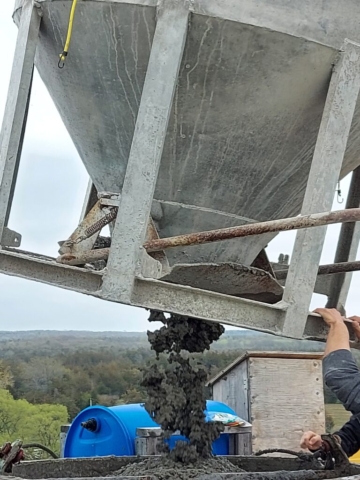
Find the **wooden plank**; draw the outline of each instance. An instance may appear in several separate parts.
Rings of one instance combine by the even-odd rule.
[[[222,370],[215,376],[207,382],[207,386],[213,385],[225,375],[243,361],[248,358],[279,358],[310,359],[314,359],[318,360],[323,358],[323,352],[296,352],[274,351],[270,352],[258,351],[247,351],[236,359],[224,369]]]
[[[213,386],[213,392],[212,396],[214,400],[224,403],[234,410],[236,414],[249,423],[248,383],[248,371],[247,362],[242,362],[230,371],[217,382]]]
[[[322,373],[322,364],[319,359],[279,358],[249,358],[250,393],[250,407],[253,436],[253,452],[269,448],[285,448],[293,450],[299,450],[299,444],[302,434],[307,430],[325,432],[325,416]]]
[[[248,357],[253,358],[271,358],[294,359],[323,359],[323,353],[321,352],[316,353],[312,352],[289,352],[275,351],[273,352],[248,352]]]

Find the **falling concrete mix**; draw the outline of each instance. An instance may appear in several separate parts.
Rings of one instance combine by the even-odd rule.
[[[218,340],[225,329],[219,324],[172,314],[169,319],[161,312],[151,312],[149,321],[159,321],[164,325],[156,332],[148,332],[148,339],[157,356],[150,366],[145,369],[142,384],[146,389],[148,397],[145,407],[149,414],[161,427],[164,433],[164,455],[125,467],[117,473],[124,475],[151,475],[160,480],[170,479],[179,480],[198,477],[204,474],[217,472],[232,473],[243,471],[224,458],[215,458],[212,454],[212,444],[224,429],[222,423],[206,422],[204,412],[206,408],[205,384],[207,377],[206,369],[190,355],[203,352],[209,349],[212,342]],[[165,441],[177,431],[189,441],[179,441],[170,452]]]

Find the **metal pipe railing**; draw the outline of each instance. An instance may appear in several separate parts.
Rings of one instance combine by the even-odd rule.
[[[202,232],[194,233],[159,239],[150,240],[145,243],[144,247],[148,253],[156,252],[175,247],[197,245],[231,239],[263,234],[266,233],[286,231],[323,226],[331,224],[353,222],[360,221],[360,208],[314,214],[269,221]],[[100,250],[93,250],[76,255],[66,254],[58,257],[57,262],[72,265],[77,265],[87,263],[96,260],[107,259],[111,248],[105,248]]]
[[[320,265],[318,271],[318,275],[340,274],[345,273],[351,272],[360,271],[360,261],[355,261],[353,262],[341,262],[332,264]],[[283,269],[281,270],[275,270],[274,274],[277,280],[285,280],[288,272],[288,270]]]
[[[148,241],[144,244],[144,248],[150,253],[164,250],[168,248],[180,247],[217,242],[219,241],[268,233],[294,230],[321,226],[338,223],[343,223],[360,221],[360,208],[345,210],[313,214],[309,215],[269,221],[238,226],[202,232],[188,234],[171,237]]]

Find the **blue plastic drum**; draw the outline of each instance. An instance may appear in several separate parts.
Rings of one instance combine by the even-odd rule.
[[[137,428],[158,427],[147,412],[142,404],[132,404],[112,407],[92,406],[82,411],[74,420],[67,435],[64,452],[64,458],[78,458],[113,455],[118,456],[130,456],[135,455],[135,441]],[[213,453],[217,455],[228,455],[228,435],[223,434],[213,443]],[[211,412],[221,412],[236,415],[234,411],[223,403],[212,401],[207,401],[207,409],[204,414]],[[169,441],[169,447],[173,448],[177,440],[185,438],[174,436]]]

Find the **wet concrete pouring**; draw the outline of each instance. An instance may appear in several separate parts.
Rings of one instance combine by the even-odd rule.
[[[149,457],[141,461],[127,465],[110,476],[118,475],[122,477],[145,478],[156,480],[168,480],[203,479],[214,480],[229,479],[268,480],[272,479],[287,480],[308,480],[328,477],[325,472],[316,472],[312,470],[291,472],[285,471],[254,473],[247,472],[224,457],[216,457],[212,455],[212,445],[224,429],[222,424],[205,421],[206,400],[205,385],[207,377],[206,370],[193,355],[209,349],[212,342],[218,340],[224,331],[223,327],[219,324],[177,315],[172,315],[168,318],[161,312],[151,312],[149,321],[161,322],[163,326],[154,332],[148,332],[148,339],[156,355],[153,362],[144,371],[142,384],[146,389],[148,397],[145,407],[151,416],[161,427],[164,434],[164,442],[161,456]],[[178,441],[170,452],[166,442],[176,431],[188,439],[188,442]]]
[[[215,340],[219,339],[224,330],[223,325],[175,315],[167,319],[162,312],[150,312],[149,322],[159,321],[164,325],[158,330],[148,333],[148,340],[156,355],[151,365],[144,372],[142,384],[146,389],[148,397],[145,408],[155,421],[161,426],[164,436],[163,455],[127,467],[118,473],[129,475],[150,474],[160,480],[171,478],[177,480],[196,478],[203,474],[218,472],[243,472],[225,459],[212,458],[212,444],[223,430],[223,425],[205,421],[206,398],[205,385],[207,374],[205,369],[191,354],[205,352]],[[166,442],[174,432],[179,432],[190,442],[178,441],[170,452]]]

